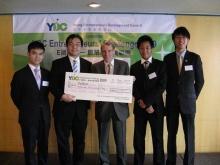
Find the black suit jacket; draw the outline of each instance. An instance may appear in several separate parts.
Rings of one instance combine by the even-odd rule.
[[[204,78],[203,73],[202,62],[200,56],[192,52],[186,51],[186,52],[185,56],[183,60],[182,67],[180,75],[179,76],[178,70],[176,54],[176,52],[171,53],[166,56],[165,55],[164,61],[167,65],[167,75],[166,98],[166,109],[168,113],[177,110],[180,104],[181,110],[184,114],[191,114],[196,112],[196,100],[198,97],[204,84]]]
[[[79,120],[81,120],[87,118],[87,110],[90,109],[90,101],[78,100],[75,102],[67,102],[61,101],[61,98],[64,93],[65,73],[68,72],[72,72],[72,67],[68,56],[61,58],[53,61],[51,70],[50,75],[50,90],[51,92],[54,96],[53,115],[56,120],[65,121],[69,121],[73,118],[75,111]],[[83,73],[90,73],[91,64],[92,63],[82,58],[80,58],[80,72]]]
[[[28,125],[37,124],[39,120],[42,111],[42,113],[43,117],[46,124],[50,124],[50,108],[48,96],[49,90],[49,85],[45,86],[45,83],[42,82],[45,81],[49,82],[49,71],[43,68],[40,68],[41,72],[41,86],[39,91],[37,84],[37,83],[33,74],[33,73],[28,65],[27,66],[21,69],[14,74],[11,84],[11,97],[14,103],[18,109],[19,111],[19,123],[23,125]]]
[[[154,113],[152,114],[159,116],[164,116],[165,113],[164,108],[164,104],[162,96],[162,94],[164,91],[166,86],[167,76],[166,71],[166,67],[165,63],[156,59],[152,58],[152,62],[149,66],[146,72],[144,68],[144,67],[141,63],[141,61],[137,61],[136,63],[131,66],[130,75],[134,75],[136,79],[133,85],[133,95],[135,99],[134,106],[134,114],[144,115],[146,113],[146,109],[141,108],[138,103],[138,100],[142,99],[148,108],[152,105],[154,109]],[[148,77],[151,75],[154,75],[153,78]]]
[[[110,117],[110,114],[111,110],[109,104],[111,104],[111,102],[104,102],[100,101],[96,103],[95,110],[95,116],[96,120],[103,122],[105,122],[109,121]],[[120,121],[126,120],[129,116],[129,111],[128,104],[126,103],[121,103],[113,102],[113,105],[116,113]],[[125,61],[114,59],[114,70],[113,74],[118,75],[128,75],[129,73],[129,69],[128,65]],[[106,74],[104,60],[101,61],[96,63],[92,65],[91,70],[92,73]]]

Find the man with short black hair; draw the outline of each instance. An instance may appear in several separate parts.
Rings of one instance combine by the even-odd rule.
[[[166,98],[166,106],[167,124],[168,134],[167,153],[168,157],[167,158],[166,165],[176,165],[176,156],[177,152],[176,145],[176,136],[178,131],[179,119],[179,114],[181,115],[183,128],[185,139],[185,152],[183,162],[184,165],[194,165],[195,145],[195,128],[194,122],[196,110],[196,101],[201,91],[204,84],[204,78],[203,73],[202,62],[200,56],[195,53],[191,52],[187,50],[187,46],[190,39],[190,34],[185,27],[177,27],[172,34],[172,39],[175,46],[175,52],[169,54],[165,56],[164,61],[167,65],[167,75]]]
[[[90,102],[82,100],[76,100],[76,96],[69,94],[65,94],[64,91],[65,76],[66,72],[85,73],[90,73],[91,64],[92,63],[80,57],[80,52],[83,45],[83,41],[80,35],[76,34],[72,34],[67,37],[66,42],[67,56],[53,61],[50,76],[50,90],[54,97],[53,113],[55,129],[57,138],[59,157],[60,164],[65,165],[82,165],[83,163],[85,144],[85,134],[87,123],[88,109],[90,109]],[[73,141],[73,153],[72,162],[71,159],[69,141],[70,132],[72,133]]]
[[[143,165],[145,160],[145,140],[147,124],[149,123],[151,130],[152,139],[153,147],[153,165],[164,165],[165,161],[164,157],[163,136],[164,118],[165,112],[163,99],[162,95],[165,89],[167,80],[166,67],[165,63],[152,57],[152,51],[154,47],[154,43],[152,38],[148,35],[144,35],[139,37],[137,43],[137,47],[142,58],[131,66],[130,74],[135,77],[135,81],[133,85],[133,95],[135,99],[134,104],[134,137],[133,144],[135,152],[134,153],[134,165]]]
[[[38,165],[48,165],[48,140],[50,125],[50,108],[48,96],[49,90],[49,71],[39,66],[43,59],[45,50],[45,49],[43,44],[37,41],[32,41],[28,46],[28,51],[27,55],[29,59],[29,62],[27,66],[17,71],[14,75],[11,84],[11,97],[14,103],[19,111],[19,123],[21,127],[23,143],[25,159],[25,165],[36,165],[37,163],[34,151],[37,144]]]

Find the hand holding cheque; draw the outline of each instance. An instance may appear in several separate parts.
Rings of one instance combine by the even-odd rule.
[[[76,97],[70,94],[63,94],[61,98],[61,100],[65,101],[66,102],[76,101]]]

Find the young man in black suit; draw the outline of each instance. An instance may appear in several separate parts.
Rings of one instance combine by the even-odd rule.
[[[151,53],[154,47],[154,43],[151,37],[146,35],[142,35],[137,42],[137,47],[142,58],[131,66],[130,74],[134,76],[136,80],[133,85],[133,95],[135,99],[134,104],[134,114],[135,120],[134,137],[133,144],[135,152],[134,155],[134,165],[143,165],[145,157],[145,143],[146,127],[148,122],[149,122],[151,129],[153,145],[153,165],[164,165],[164,157],[163,138],[164,114],[165,116],[164,104],[162,95],[165,89],[167,79],[166,70],[166,66],[164,62],[158,60],[153,58]]]
[[[129,116],[129,111],[127,103],[110,102],[97,101],[95,107],[95,117],[97,121],[98,128],[99,144],[99,157],[101,165],[109,165],[109,150],[108,146],[109,132],[110,126],[112,122],[114,137],[115,141],[117,150],[117,165],[126,165],[126,120]],[[106,74],[121,75],[129,75],[129,70],[128,63],[124,61],[120,60],[114,59],[115,47],[112,42],[108,41],[104,41],[101,47],[101,52],[103,60],[92,65],[92,73]]]
[[[166,105],[167,121],[168,137],[167,152],[168,156],[167,158],[166,165],[176,165],[176,156],[177,152],[176,145],[176,135],[178,131],[179,119],[179,114],[181,115],[183,128],[185,139],[185,145],[186,145],[184,157],[183,162],[184,165],[194,165],[195,145],[195,130],[194,122],[196,110],[196,101],[202,89],[204,82],[202,63],[200,56],[194,53],[187,50],[187,45],[190,39],[190,34],[185,27],[178,27],[172,34],[172,39],[175,45],[175,52],[169,54],[165,56],[164,61],[167,65],[167,75],[166,98]]]
[[[43,44],[37,41],[32,41],[28,46],[28,54],[29,62],[27,66],[17,71],[14,75],[11,84],[11,97],[14,103],[19,111],[19,122],[21,126],[22,135],[24,151],[26,165],[33,165],[37,164],[34,151],[36,147],[36,143],[37,141],[38,163],[40,165],[48,165],[48,140],[50,124],[50,108],[48,96],[49,90],[49,71],[39,66],[44,57],[45,48]]]
[[[90,109],[90,101],[76,100],[75,95],[66,94],[64,93],[65,73],[67,72],[86,73],[90,73],[91,64],[92,63],[80,57],[80,52],[83,45],[83,41],[81,37],[77,34],[72,34],[67,37],[66,41],[66,45],[68,56],[53,61],[50,76],[50,90],[54,97],[53,113],[55,129],[57,138],[59,157],[60,164],[65,165],[81,165],[83,162],[84,153],[85,145],[85,133],[87,125],[87,119],[88,109]],[[72,163],[71,161],[69,141],[70,132],[72,132],[73,142],[73,152]]]

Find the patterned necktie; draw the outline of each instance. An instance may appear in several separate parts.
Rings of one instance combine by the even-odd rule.
[[[73,60],[73,67],[72,68],[74,73],[77,73],[78,71],[77,61],[75,60]]]
[[[144,63],[144,67],[146,71],[147,70],[149,66],[150,62],[149,61],[145,61]]]
[[[36,68],[34,70],[35,75],[34,73],[34,75],[39,89],[40,89],[40,85],[41,81],[40,74],[39,73],[40,69]]]
[[[179,74],[180,74],[182,67],[182,59],[181,55],[178,55],[178,68]]]
[[[113,66],[110,62],[108,65],[109,69],[108,67],[108,74],[111,74],[112,76],[113,72]]]

